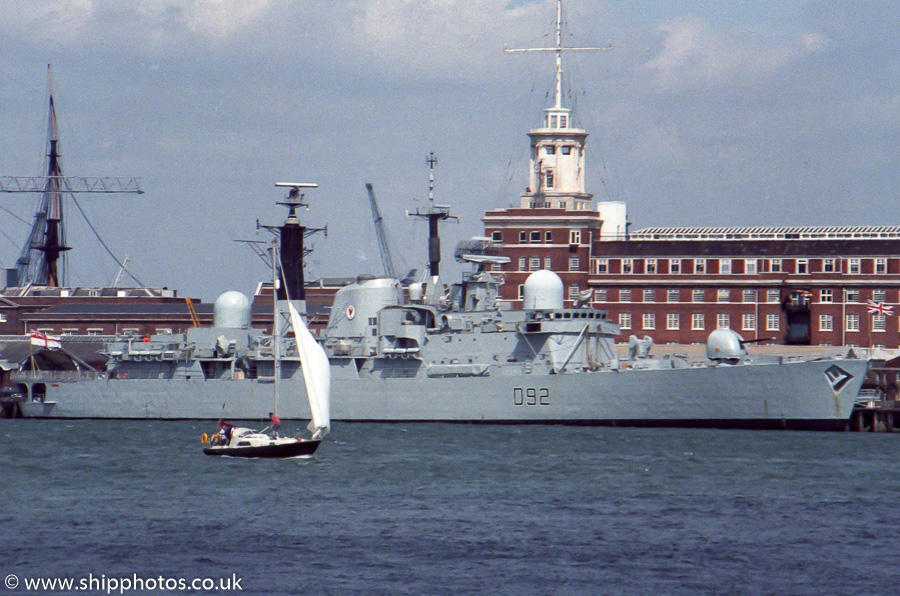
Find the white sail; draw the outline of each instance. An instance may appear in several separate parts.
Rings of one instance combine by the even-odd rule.
[[[313,438],[323,438],[330,430],[330,370],[328,358],[324,350],[314,338],[304,323],[293,304],[289,302],[290,317],[296,339],[311,411],[311,421],[308,429],[314,431]]]

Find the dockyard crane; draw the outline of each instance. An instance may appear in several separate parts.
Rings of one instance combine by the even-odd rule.
[[[382,216],[378,207],[373,188],[372,183],[365,183],[369,198],[369,201],[372,212],[376,235],[385,274],[392,278],[397,278],[388,244]]]

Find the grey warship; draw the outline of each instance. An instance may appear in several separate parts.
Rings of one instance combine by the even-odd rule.
[[[509,423],[549,423],[819,429],[844,429],[867,370],[866,359],[805,359],[750,355],[738,333],[722,328],[711,333],[706,361],[649,357],[646,342],[633,340],[629,358],[619,358],[615,343],[620,331],[601,309],[564,307],[563,283],[547,269],[530,275],[524,287],[524,308],[515,311],[498,298],[501,278],[490,270],[503,260],[489,238],[477,238],[457,246],[456,257],[474,268],[457,283],[447,286],[440,280],[440,243],[436,224],[449,216],[447,208],[433,204],[422,215],[432,221],[429,249],[430,270],[425,282],[403,286],[397,278],[364,276],[337,291],[326,329],[319,335],[332,369],[332,420],[383,422],[437,421]],[[281,418],[308,419],[310,414],[297,347],[289,328],[274,337],[250,326],[250,302],[239,292],[226,292],[216,300],[213,327],[188,329],[186,333],[119,337],[104,348],[108,361],[106,373],[26,372],[14,376],[14,387],[25,396],[19,407],[24,417],[166,419],[255,418],[273,402],[272,384],[277,373],[282,386],[279,408]],[[296,188],[284,202],[291,210],[280,230],[282,283],[274,299],[304,305],[303,240],[306,229],[296,217],[296,207],[306,204]]]
[[[327,325],[319,338],[328,356],[331,370],[331,419],[338,421],[402,422],[423,421],[506,423],[547,423],[817,429],[845,429],[867,369],[867,360],[851,358],[790,358],[750,354],[741,336],[726,328],[711,333],[704,360],[649,356],[649,339],[631,338],[628,357],[618,353],[619,328],[603,311],[583,305],[566,309],[563,284],[557,275],[547,270],[533,272],[522,287],[522,309],[513,309],[498,296],[504,278],[494,268],[504,262],[492,240],[480,237],[457,246],[456,258],[472,267],[457,283],[445,284],[440,275],[439,223],[451,217],[448,207],[436,204],[432,197],[428,210],[416,214],[429,221],[428,276],[422,282],[405,285],[394,277],[361,276],[336,294]],[[278,413],[285,419],[310,419],[300,359],[288,324],[274,337],[250,326],[250,301],[239,292],[227,292],[216,299],[213,326],[189,328],[185,333],[145,336],[120,336],[106,346],[107,372],[24,372],[13,375],[13,389],[23,396],[19,408],[25,417],[171,419],[255,418],[271,404],[276,374],[282,387]],[[554,193],[568,183],[573,210],[589,206],[591,196],[583,192],[583,130],[570,126],[572,113],[560,104],[561,57],[559,8],[557,12],[557,99],[538,135],[564,138],[578,147],[559,157],[565,167],[554,182]],[[281,282],[274,299],[304,309],[303,240],[307,231],[295,213],[304,200],[299,183],[281,203],[289,208],[288,218],[279,229]]]

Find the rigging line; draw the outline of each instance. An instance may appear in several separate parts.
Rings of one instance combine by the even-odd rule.
[[[0,210],[4,211],[10,215],[15,219],[30,227],[32,224],[20,217],[12,211],[7,208],[0,206]]]
[[[0,234],[1,234],[17,249],[21,247],[18,241],[14,239],[2,229],[0,229]]]
[[[519,142],[519,134],[514,139],[510,138],[506,139],[509,146],[505,152],[506,157],[512,156],[507,163],[505,172],[493,206],[501,208],[505,205],[514,206],[514,200],[508,196],[512,183],[517,174],[516,170],[526,154],[525,145]],[[532,118],[534,111],[540,112],[542,105],[535,101],[536,92],[538,80],[545,74],[540,63],[535,60],[531,72],[531,82],[528,95],[519,102],[518,116],[516,124],[516,131],[529,130],[528,121]],[[511,62],[507,60],[507,68],[511,79],[513,70]],[[513,167],[513,160],[517,165]],[[544,99],[550,95],[546,94]]]
[[[147,286],[143,282],[136,278],[114,254],[101,237],[100,235],[87,216],[74,194],[70,192],[70,196],[84,219],[97,239],[116,264],[118,264],[126,274],[142,287],[146,288]]]

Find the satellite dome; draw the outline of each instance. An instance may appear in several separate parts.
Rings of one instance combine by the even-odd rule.
[[[532,273],[526,280],[524,286],[523,308],[527,310],[551,310],[564,308],[563,298],[564,294],[563,282],[558,275],[548,270],[542,270]]]
[[[219,296],[214,303],[214,322],[212,326],[222,328],[245,329],[250,326],[251,313],[250,300],[243,294],[236,291],[227,291]]]

